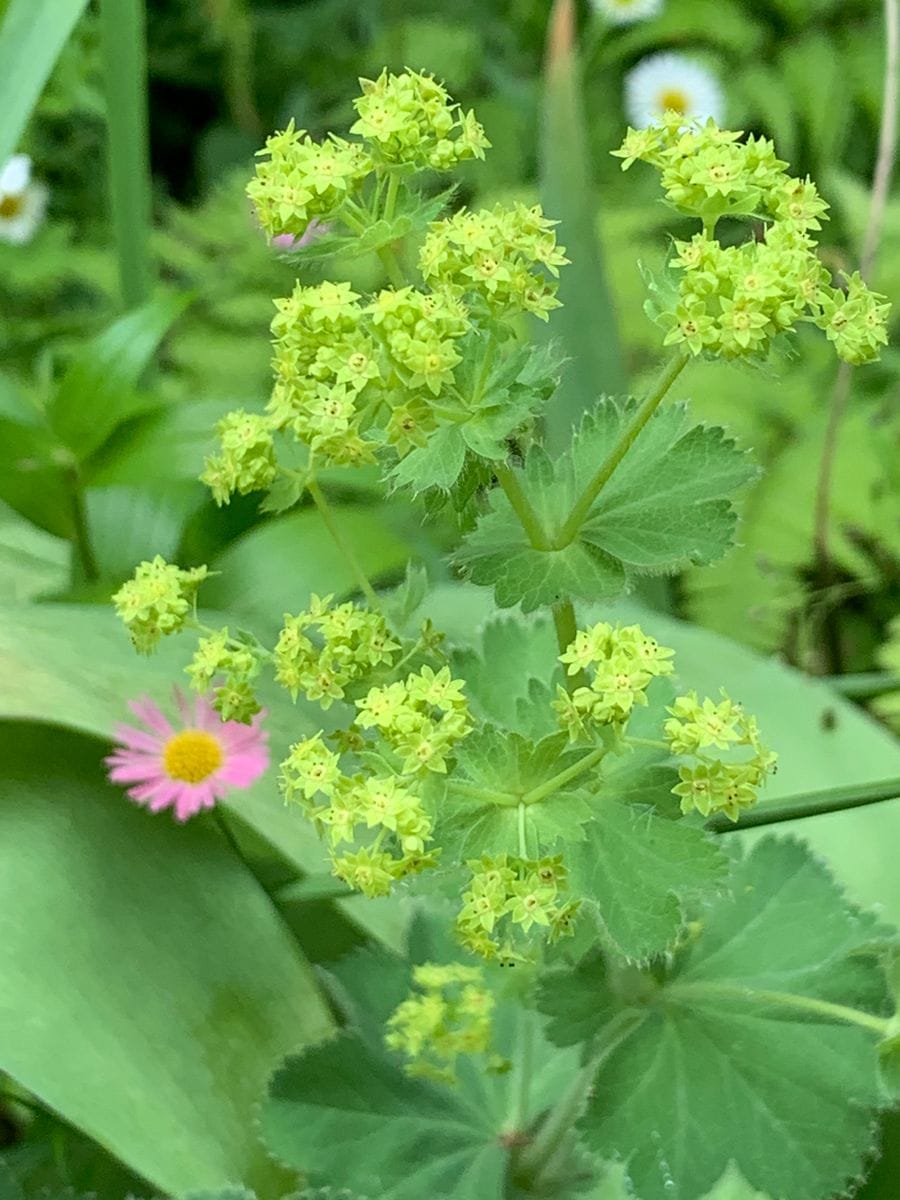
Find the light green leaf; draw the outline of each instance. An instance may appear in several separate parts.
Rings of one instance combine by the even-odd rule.
[[[60,53],[76,23],[87,5],[87,0],[9,0],[0,27],[0,110],[4,114],[0,128],[0,163],[4,163],[16,150],[27,122]]]
[[[585,752],[568,750],[566,734],[550,735],[535,746],[529,738],[490,725],[477,729],[461,745],[453,778],[486,794],[479,798],[449,785],[438,809],[440,822],[435,836],[445,855],[460,859],[489,855],[520,855],[522,837],[527,858],[539,858],[584,837],[580,826],[592,816],[591,806],[577,790],[561,790],[536,803],[518,806],[509,798],[513,793],[523,794],[545,783],[583,757]]]
[[[383,1044],[384,1022],[410,989],[410,967],[397,957],[363,951],[340,963],[336,972],[341,987],[355,1004],[349,1016],[358,1016],[358,1027],[289,1059],[274,1076],[259,1120],[263,1140],[275,1157],[318,1180],[384,1200],[420,1200],[427,1195],[449,1200],[502,1200],[507,1162],[506,1142],[529,1123],[563,1091],[576,1063],[575,1053],[556,1050],[536,1031],[531,1096],[519,1126],[511,1114],[516,1073],[487,1073],[482,1062],[462,1056],[456,1088],[409,1077],[403,1070],[400,1056],[387,1051]],[[518,1005],[498,999],[492,1049],[512,1060],[520,1053]],[[413,961],[449,961],[455,950],[413,933]]]
[[[490,495],[490,508],[456,556],[476,584],[494,584],[496,603],[505,608],[520,602],[525,613],[563,597],[593,601],[622,594],[632,576],[642,572],[671,572],[690,563],[708,563],[722,556],[730,545],[737,519],[730,498],[735,489],[754,477],[756,469],[720,429],[688,425],[685,406],[673,404],[656,412],[592,506],[578,536],[562,550],[535,550],[503,492],[496,488]],[[607,399],[600,402],[574,435],[571,454],[553,462],[538,447],[530,450],[519,480],[545,531],[552,539],[558,532],[590,479],[618,442],[635,409],[633,400],[623,404]]]
[[[454,671],[465,679],[467,696],[477,716],[511,729],[540,736],[557,730],[557,723],[550,707],[551,695],[548,685],[557,666],[551,647],[522,622],[509,618],[490,620],[482,627],[482,611],[467,613],[464,596],[484,598],[485,594],[473,588],[460,593],[462,620],[469,618],[469,628],[479,630],[480,647],[477,651],[467,646],[457,648],[453,655]],[[535,703],[535,690],[544,690],[544,703]],[[433,590],[425,603],[429,611],[434,599]],[[436,628],[446,628],[439,620]]]
[[[449,424],[439,428],[429,437],[427,445],[414,449],[399,462],[392,472],[391,478],[397,486],[410,488],[415,495],[434,487],[447,491],[456,482],[463,468],[466,454],[466,443],[460,428],[457,424]]]
[[[11,603],[27,601],[63,588],[68,577],[70,549],[67,543],[43,531],[0,503],[0,602]]]
[[[199,820],[183,827],[138,810],[104,782],[96,744],[75,735],[18,724],[3,735],[4,800],[0,820],[0,1068],[162,1190],[173,1193],[240,1180],[270,1190],[274,1172],[254,1140],[251,1117],[273,1059],[302,1042],[322,1037],[331,1023],[310,971],[268,900],[210,822]]]
[[[47,418],[55,434],[80,461],[89,457],[124,420],[155,407],[158,402],[136,391],[140,379],[165,335],[187,306],[191,297],[182,294],[161,296],[120,318],[102,333],[84,345],[70,363],[48,404]]]
[[[737,1168],[732,1164],[717,1184],[702,1200],[772,1200],[769,1196],[762,1193],[751,1187],[743,1177]]]
[[[186,520],[208,498],[205,490],[198,484],[183,483],[179,485],[170,483],[164,488],[153,486],[119,486],[85,489],[85,505],[92,546],[101,578],[119,581],[132,575],[136,563],[159,554],[168,559],[174,558]]]
[[[885,978],[872,948],[883,934],[872,918],[849,908],[825,869],[796,842],[767,840],[734,869],[730,883],[733,898],[702,914],[698,936],[681,951],[663,976],[637,978],[607,973],[602,959],[594,956],[575,974],[550,973],[541,991],[540,1006],[555,1018],[550,1031],[566,1044],[575,1033],[600,1032],[612,1015],[627,1009],[643,1014],[642,1024],[606,1058],[580,1127],[590,1148],[601,1155],[627,1161],[632,1182],[641,1200],[691,1200],[713,1186],[722,1174],[723,1147],[752,1187],[794,1200],[817,1200],[842,1190],[872,1148],[874,1110],[883,1103],[875,1052],[877,1033],[840,1019],[841,1005],[857,1009],[874,1025],[886,1002]]]
[[[685,923],[687,901],[721,892],[727,872],[726,858],[713,838],[693,823],[660,817],[649,807],[623,803],[615,781],[604,781],[594,799],[594,819],[584,825],[585,840],[566,849],[572,893],[592,900],[603,928],[614,947],[628,959],[642,959],[671,947]],[[630,786],[640,796],[641,789],[639,768]],[[654,785],[648,781],[648,794]]]

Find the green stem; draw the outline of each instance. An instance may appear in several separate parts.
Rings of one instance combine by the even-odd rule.
[[[575,639],[577,632],[577,622],[574,607],[571,600],[565,600],[553,606],[553,617],[559,651],[562,655]],[[570,675],[566,669],[565,676],[565,685],[568,692],[572,693],[579,687],[586,686],[587,680],[583,670]]]
[[[630,423],[622,433],[617,443],[588,483],[552,544],[552,549],[563,549],[572,542],[580,530],[595,500],[616,470],[688,361],[688,356],[679,350],[672,358],[662,372],[658,380],[636,411]]]
[[[380,601],[358,559],[354,551],[337,524],[333,512],[318,483],[313,477],[307,480],[307,487],[328,531],[350,570],[360,590],[373,610],[377,612],[381,612]]]
[[[148,298],[153,282],[150,255],[151,181],[148,149],[147,78],[144,0],[101,0],[100,11],[107,114],[109,188],[122,294],[126,308],[136,307]]]
[[[624,739],[627,744],[631,745],[671,751],[669,743],[659,739],[651,739],[626,735]]]
[[[532,547],[538,550],[550,550],[551,546],[538,516],[523,489],[517,475],[506,463],[494,463],[494,472],[521,524]]]
[[[900,672],[874,671],[869,672],[832,676],[825,679],[827,685],[847,697],[855,699],[863,699],[878,696],[890,691],[900,689]]]
[[[561,788],[599,763],[606,755],[608,751],[604,746],[592,751],[571,766],[560,772],[550,780],[526,793],[522,798],[522,804],[526,806],[531,804],[538,803]]]
[[[521,1005],[518,1012],[519,1028],[519,1051],[516,1070],[516,1084],[512,1091],[512,1105],[508,1121],[509,1132],[520,1133],[527,1128],[534,1061],[535,1035],[535,1015],[529,1007]]]
[[[790,798],[782,804],[766,806],[744,813],[735,823],[721,815],[715,816],[707,822],[707,829],[716,833],[738,832],[745,829],[774,824],[853,809],[900,798],[900,778],[866,785],[828,789],[803,794]]]
[[[377,253],[392,286],[399,290],[406,286],[406,278],[393,246],[389,244],[378,248]]]
[[[633,1010],[620,1011],[606,1026],[599,1037],[592,1057],[589,1062],[576,1076],[556,1106],[551,1109],[530,1145],[523,1152],[518,1164],[517,1175],[520,1180],[533,1182],[533,1191],[538,1192],[542,1173],[551,1161],[582,1111],[598,1070],[606,1059],[636,1030],[646,1017],[646,1012]]]
[[[702,998],[707,997],[733,998],[776,1005],[786,1008],[856,1025],[878,1034],[882,1038],[887,1036],[892,1021],[851,1007],[807,996],[728,983],[697,982],[693,983],[675,983],[667,986],[665,992],[670,997]]]
[[[396,171],[392,171],[389,176],[385,202],[383,213],[383,219],[388,222],[392,220],[394,215],[399,187],[399,176]]]

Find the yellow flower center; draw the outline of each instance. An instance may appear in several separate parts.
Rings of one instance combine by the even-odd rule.
[[[176,734],[167,742],[164,752],[164,768],[169,777],[188,783],[198,783],[205,779],[221,766],[224,758],[220,744],[213,734],[199,730],[186,730]]]
[[[659,102],[660,107],[663,112],[670,110],[683,114],[687,112],[690,106],[689,97],[681,90],[677,88],[670,88],[665,90],[660,94]]]
[[[0,196],[0,218],[8,220],[17,217],[22,210],[23,204],[21,196],[12,194],[7,194]]]

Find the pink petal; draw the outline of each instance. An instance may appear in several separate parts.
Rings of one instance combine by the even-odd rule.
[[[115,740],[130,750],[143,751],[160,754],[163,750],[165,739],[158,735],[145,732],[130,726],[120,724],[116,726],[114,733]]]
[[[181,789],[175,801],[175,814],[178,821],[183,822],[195,815],[204,808],[212,808],[215,803],[215,797],[211,787],[205,783]]]
[[[173,729],[158,706],[149,697],[145,696],[129,702],[129,707],[134,714],[150,728],[164,737],[170,737],[173,733]]]
[[[246,788],[258,779],[266,770],[269,764],[269,753],[264,747],[229,757],[225,763],[216,774],[227,786],[237,788]]]
[[[161,781],[164,777],[159,761],[145,757],[136,755],[129,758],[122,756],[111,756],[104,760],[109,768],[109,778],[112,783],[127,784],[141,782]]]

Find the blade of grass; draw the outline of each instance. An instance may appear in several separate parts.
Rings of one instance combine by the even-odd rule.
[[[0,166],[15,152],[27,122],[62,49],[87,4],[87,0],[10,0],[0,25]]]
[[[101,0],[102,43],[108,127],[108,169],[111,206],[122,296],[126,309],[135,307],[148,299],[153,281],[149,242],[151,209],[151,185],[148,148],[147,77],[144,0]]]
[[[628,390],[612,297],[608,286],[596,225],[597,206],[584,113],[575,30],[574,0],[555,0],[548,30],[540,146],[541,199],[547,215],[559,221],[557,233],[572,263],[562,269],[559,293],[564,308],[553,314],[547,336],[560,338],[571,360],[560,387],[548,411],[546,421],[547,443],[554,453],[568,444],[571,429],[601,393],[621,393]]]
[[[15,152],[23,131],[62,49],[87,4],[87,0],[10,0],[0,25],[0,166]]]

